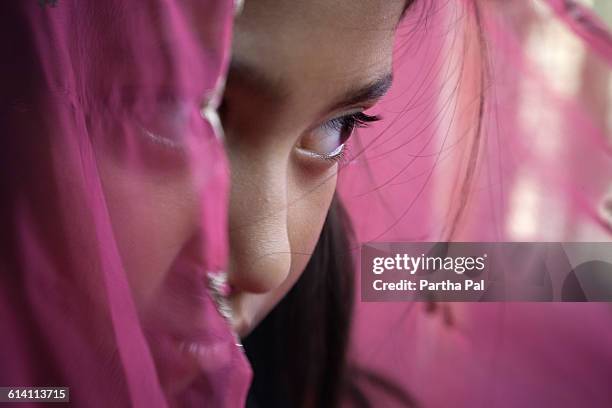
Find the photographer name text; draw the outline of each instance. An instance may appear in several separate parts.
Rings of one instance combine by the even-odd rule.
[[[475,257],[468,256],[460,257],[442,257],[419,255],[421,256],[411,256],[407,254],[397,254],[392,257],[373,257],[371,270],[374,275],[379,276],[386,272],[401,272],[408,275],[411,279],[396,279],[392,281],[386,281],[382,279],[375,279],[372,283],[372,288],[376,291],[485,291],[485,279],[457,279],[458,275],[462,275],[467,271],[479,272],[485,270],[487,254]],[[424,278],[422,274],[442,273],[451,272],[456,279],[439,279]],[[414,276],[418,272],[420,276]]]

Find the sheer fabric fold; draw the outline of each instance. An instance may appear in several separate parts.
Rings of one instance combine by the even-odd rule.
[[[3,145],[0,154],[1,219],[0,344],[0,383],[4,386],[70,386],[70,402],[76,406],[243,406],[252,373],[243,353],[236,347],[234,337],[206,291],[205,272],[223,270],[227,261],[226,223],[228,176],[222,142],[211,121],[228,65],[234,1],[101,1],[6,1],[0,8],[0,48],[4,57],[0,69],[2,84],[0,115]],[[151,356],[161,347],[156,325],[139,309],[129,279],[154,279],[146,268],[147,253],[142,253],[142,266],[126,265],[115,227],[140,217],[152,225],[157,220],[146,217],[151,201],[164,198],[152,193],[151,185],[161,185],[171,177],[182,179],[201,205],[193,218],[193,239],[183,265],[172,266],[177,272],[162,285],[177,285],[185,278],[202,293],[199,317],[209,330],[199,344],[207,358],[199,376],[186,391],[175,393],[163,385],[166,368]],[[165,233],[154,229],[150,236],[137,236],[127,244],[135,254]],[[172,312],[162,298],[156,314],[185,320],[194,317]],[[123,188],[131,206],[117,205],[113,184],[126,183]],[[129,268],[136,270],[136,278],[125,272]]]
[[[353,219],[359,243],[409,241],[608,241],[612,239],[610,201],[612,185],[611,128],[611,70],[612,42],[608,28],[592,11],[572,1],[552,0],[546,1],[418,2],[409,10],[396,35],[394,86],[375,111],[385,120],[355,134],[349,162],[340,170],[339,189]],[[382,379],[406,392],[422,407],[464,406],[608,406],[612,398],[607,382],[612,372],[610,310],[609,304],[493,303],[358,303],[352,338],[352,363],[376,376],[359,380],[370,399],[385,406],[400,406],[401,399],[384,387]],[[355,262],[359,266],[359,250],[355,248]]]

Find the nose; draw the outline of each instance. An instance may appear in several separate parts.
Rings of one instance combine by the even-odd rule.
[[[242,150],[239,154],[228,149],[232,180],[229,215],[230,257],[228,275],[230,284],[239,290],[256,293],[267,292],[279,286],[288,277],[292,259],[288,232],[287,203],[287,161],[278,159],[284,156],[274,149],[264,152],[259,149],[249,153]]]

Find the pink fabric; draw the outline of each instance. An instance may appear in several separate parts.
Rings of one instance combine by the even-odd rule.
[[[223,269],[227,261],[226,224],[228,178],[222,143],[199,112],[207,96],[224,77],[228,62],[234,1],[152,1],[140,2],[67,0],[58,2],[23,1],[2,3],[0,51],[4,57],[0,70],[3,87],[0,112],[3,143],[0,161],[1,177],[0,319],[2,326],[0,340],[0,383],[4,386],[68,386],[73,406],[122,406],[159,407],[166,406],[243,406],[252,373],[244,355],[235,345],[233,335],[206,292],[205,272]],[[138,126],[173,126],[159,122],[169,115],[163,110],[173,102],[180,103],[189,119],[185,132],[192,156],[198,158],[190,169],[201,190],[202,232],[194,243],[199,265],[175,265],[168,283],[181,293],[198,295],[197,316],[208,330],[200,342],[206,346],[207,361],[198,380],[185,392],[168,401],[159,381],[177,369],[170,360],[156,367],[151,352],[165,353],[155,325],[165,318],[178,327],[195,315],[179,312],[168,299],[159,299],[159,318],[152,323],[138,313],[114,235],[97,162],[97,146],[116,146],[117,160],[132,171],[147,171],[151,165]],[[145,184],[134,186],[132,199],[146,207]]]
[[[481,47],[472,2],[423,1],[408,13],[397,34],[394,86],[376,111],[386,119],[369,129],[360,129],[352,147],[352,159],[340,172],[339,190],[353,218],[359,241],[608,241],[612,238],[611,215],[603,209],[611,186],[612,168],[608,122],[610,101],[597,96],[610,95],[605,86],[612,56],[610,35],[588,10],[562,1],[553,0],[543,3],[544,17],[538,16],[533,2],[480,1],[480,19],[487,47]],[[524,407],[609,407],[612,403],[612,369],[610,304],[589,304],[363,303],[358,301],[353,330],[351,361],[392,381],[412,396],[420,406]],[[582,86],[573,93],[562,91],[552,78],[565,65],[543,69],[538,58],[561,37],[543,37],[545,24],[558,24],[573,41],[584,47]],[[391,393],[364,380],[362,385],[377,406],[401,406]],[[477,137],[481,83],[485,90],[481,138]],[[466,197],[462,188],[470,164],[476,169]],[[455,223],[457,210],[465,199],[464,215]],[[535,55],[530,41],[541,42]]]
[[[134,169],[148,169],[152,165],[137,138],[138,124],[156,125],[167,100],[181,101],[188,119],[189,169],[200,193],[202,226],[194,242],[197,262],[173,265],[172,288],[191,295],[205,294],[204,273],[224,269],[227,262],[227,161],[220,141],[200,113],[201,106],[225,75],[229,54],[233,2],[209,0],[127,2],[62,0],[58,2],[10,1],[0,7],[0,51],[7,61],[0,66],[3,89],[0,106],[3,147],[0,151],[0,274],[0,386],[69,385],[74,406],[243,406],[252,373],[247,362],[208,295],[199,297],[197,318],[206,326],[207,362],[191,389],[169,402],[160,383],[172,373],[172,360],[155,364],[152,354],[165,350],[157,324],[139,315],[115,239],[97,162],[96,146],[118,144],[117,155]],[[612,178],[609,139],[597,105],[589,106],[587,94],[560,95],[526,51],[526,30],[537,23],[527,2],[487,2],[481,17],[489,52],[490,72],[484,76],[472,2],[425,1],[409,12],[397,35],[395,84],[379,111],[386,120],[352,138],[349,164],[340,170],[339,191],[353,218],[359,241],[444,240],[518,240],[514,215],[519,187],[526,183],[543,206],[535,216],[537,227],[526,240],[576,240],[595,235],[579,234],[585,229],[609,240],[611,226],[599,207]],[[609,379],[612,374],[610,307],[604,304],[439,304],[432,310],[424,304],[358,304],[351,351],[353,360],[394,380],[425,406],[611,406]],[[565,2],[549,0],[552,19],[565,23],[586,47],[587,57],[608,65],[612,59],[609,34],[586,12],[569,11]],[[169,299],[160,299],[158,314],[163,323],[179,324],[194,316],[173,311]],[[520,117],[524,99],[536,95],[541,98],[527,106],[535,115],[541,131]],[[482,138],[475,137],[480,109],[481,73],[485,78],[486,103],[482,112]],[[391,395],[368,389],[379,406],[395,406]],[[134,188],[133,200],[146,207],[141,185]],[[471,173],[470,195],[462,188]],[[547,141],[560,148],[550,156]],[[550,111],[559,125],[551,128]]]

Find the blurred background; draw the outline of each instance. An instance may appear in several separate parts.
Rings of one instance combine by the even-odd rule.
[[[471,9],[470,2],[424,1],[409,13],[398,32],[394,87],[377,110],[386,120],[370,129],[359,129],[349,164],[341,170],[339,187],[353,213],[361,241],[463,240],[474,241],[609,241],[612,235],[612,71],[612,37],[608,28],[612,22],[612,3],[605,0],[582,0],[583,7],[565,0],[537,0],[515,1],[488,0],[479,2],[478,14]],[[377,217],[361,217],[362,213],[377,213]]]
[[[520,1],[486,0],[475,3],[471,2],[423,1],[408,14],[397,35],[394,87],[375,112],[387,120],[356,132],[349,162],[340,170],[339,189],[353,219],[359,242],[434,241],[612,241],[612,3],[608,0],[524,0]],[[358,288],[352,352],[354,362],[386,378],[424,407],[468,406],[473,407],[605,407],[612,406],[612,351],[611,306],[607,303],[361,303]],[[401,406],[394,394],[365,378],[363,383],[380,406]]]

